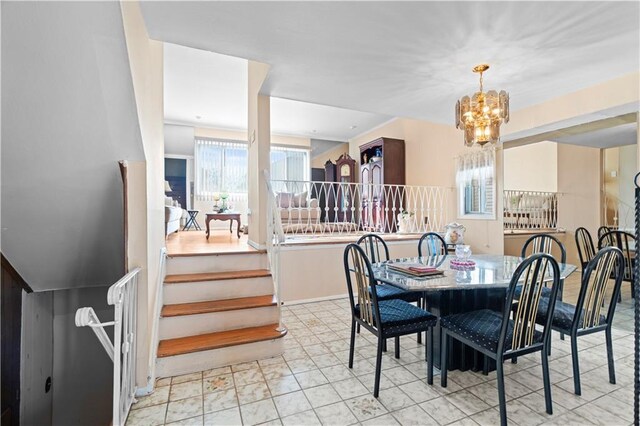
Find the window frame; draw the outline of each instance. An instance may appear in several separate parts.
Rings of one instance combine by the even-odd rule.
[[[484,179],[484,184],[479,185],[481,198],[484,191],[484,199],[491,193],[492,206],[490,211],[482,212],[466,212],[467,198],[468,180],[459,177],[459,174],[466,171],[460,170],[460,165],[456,165],[456,179],[457,201],[457,219],[484,220],[496,220],[497,216],[497,194],[496,175],[497,170],[495,150],[493,152],[492,164],[489,166],[482,166],[490,169],[491,175],[491,184],[489,189],[486,184],[487,179]],[[465,155],[475,155],[481,153],[479,151]]]

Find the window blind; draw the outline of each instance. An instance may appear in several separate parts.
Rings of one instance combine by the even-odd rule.
[[[310,173],[309,151],[305,149],[272,146],[270,155],[271,161],[271,180],[278,180],[303,181],[308,181]]]
[[[215,193],[228,192],[233,199],[235,195],[245,195],[247,190],[248,149],[246,143],[241,142],[195,138],[195,176],[194,189],[196,200],[211,201]]]
[[[456,179],[459,195],[459,209],[461,215],[495,215],[494,199],[495,195],[495,149],[481,149],[471,151],[458,157],[456,163]]]

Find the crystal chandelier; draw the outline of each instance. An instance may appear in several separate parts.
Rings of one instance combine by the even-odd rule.
[[[483,92],[483,73],[490,68],[488,64],[480,64],[473,68],[473,72],[480,74],[480,88],[478,92],[474,93],[472,97],[465,96],[458,101],[455,108],[456,120],[456,128],[460,129],[464,131],[464,140],[466,146],[472,146],[476,144],[483,146],[488,143],[497,143],[500,137],[500,125],[509,121],[509,96],[507,92],[503,91],[498,92],[494,90]]]

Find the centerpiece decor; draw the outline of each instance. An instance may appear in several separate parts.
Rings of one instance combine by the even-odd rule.
[[[465,145],[470,147],[476,144],[482,146],[488,143],[496,144],[499,140],[500,136],[500,124],[509,122],[509,94],[503,90],[499,92],[492,90],[483,93],[483,73],[489,69],[489,64],[481,64],[473,67],[473,72],[480,74],[480,90],[471,96],[464,96],[456,103],[455,112],[456,128],[460,129],[464,131],[464,141]]]

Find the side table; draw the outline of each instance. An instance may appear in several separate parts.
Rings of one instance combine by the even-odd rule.
[[[240,228],[241,226],[240,213],[207,213],[205,221],[206,229],[206,237],[208,240],[210,233],[210,220],[219,220],[223,221],[230,220],[230,231],[232,234],[232,227],[234,219],[237,223],[237,237],[240,238]]]
[[[199,210],[187,210],[188,214],[188,217],[186,221],[185,225],[182,230],[183,231],[187,230],[193,227],[197,230],[201,230],[201,228],[197,221],[197,215],[199,212]]]

